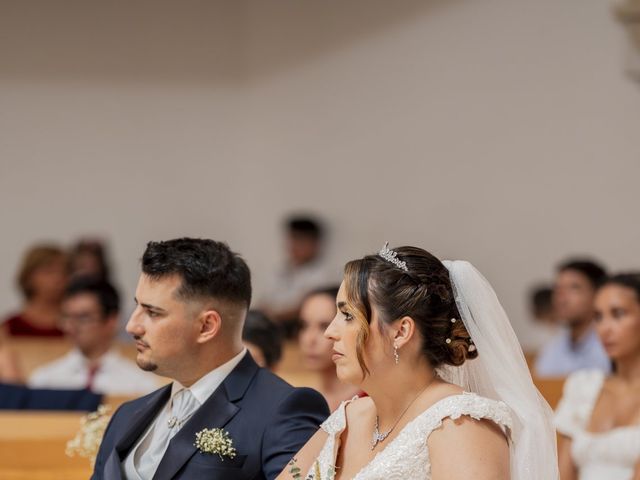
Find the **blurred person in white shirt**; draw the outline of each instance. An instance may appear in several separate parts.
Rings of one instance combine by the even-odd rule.
[[[272,277],[269,283],[270,287],[260,307],[267,316],[276,323],[283,326],[286,335],[291,338],[295,333],[298,322],[300,307],[303,299],[310,292],[326,284],[332,280],[322,254],[325,233],[323,227],[319,221],[309,216],[292,216],[285,221],[287,261],[283,268]]]
[[[114,347],[114,339],[118,329],[119,295],[113,286],[105,281],[92,277],[81,277],[73,280],[66,289],[62,305],[61,326],[66,336],[75,345],[67,354],[35,370],[28,380],[28,385],[35,388],[79,389],[86,388],[99,393],[125,396],[146,394],[158,388],[159,384],[154,376],[139,369],[136,364],[119,354]]]

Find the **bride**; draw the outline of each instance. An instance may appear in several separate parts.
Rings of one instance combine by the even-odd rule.
[[[466,261],[444,262],[417,247],[402,247],[391,251],[386,244],[380,253],[347,263],[337,299],[338,312],[324,334],[332,341],[337,374],[341,380],[356,385],[369,395],[345,402],[333,413],[279,476],[278,480],[411,479],[438,480],[474,479],[479,480],[554,480],[558,478],[555,437],[549,407],[534,387],[521,350],[507,318],[491,287],[477,270]]]

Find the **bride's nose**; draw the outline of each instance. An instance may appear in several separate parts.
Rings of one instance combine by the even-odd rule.
[[[330,340],[334,341],[339,339],[339,335],[337,331],[336,324],[336,320],[337,314],[325,330],[324,333],[324,337]]]

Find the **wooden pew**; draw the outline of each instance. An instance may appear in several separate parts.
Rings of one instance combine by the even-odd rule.
[[[80,420],[86,413],[80,412],[0,411],[0,480],[85,480],[90,477],[91,467],[88,459],[79,457],[70,458],[65,453],[67,442],[73,438],[80,429]],[[17,355],[25,380],[38,367],[62,356],[73,347],[66,339],[34,339],[10,338],[7,343]],[[108,396],[103,399],[103,403],[110,406],[112,411],[132,397]],[[122,354],[131,359],[135,359],[135,346],[129,343],[118,343],[117,348]]]
[[[65,453],[67,442],[73,438],[80,429],[80,420],[86,413],[80,412],[1,411],[0,416],[0,479],[5,480],[63,480],[87,479],[92,474],[89,459],[78,457],[69,458]],[[107,396],[102,403],[109,406],[112,412],[124,402],[132,399],[131,397]]]
[[[4,480],[85,480],[91,476],[91,466],[87,459],[78,457],[70,458],[65,455],[66,442],[73,438],[80,427],[80,419],[85,414],[76,412],[24,412],[2,411],[0,415],[0,478]]]

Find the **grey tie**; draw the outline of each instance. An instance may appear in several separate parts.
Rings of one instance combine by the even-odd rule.
[[[182,389],[175,394],[172,398],[171,415],[168,421],[157,421],[153,428],[149,432],[146,438],[142,441],[134,455],[134,466],[140,478],[144,480],[147,480],[152,478],[165,453],[170,441],[197,409],[199,405],[197,401],[189,389]]]

